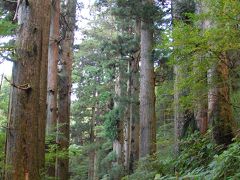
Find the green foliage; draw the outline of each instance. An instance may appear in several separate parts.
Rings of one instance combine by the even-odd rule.
[[[1,89],[0,94],[0,179],[2,179],[4,174],[5,151],[6,131],[7,125],[7,123],[8,108],[9,98],[10,87],[9,84],[4,80],[3,80]],[[12,167],[9,166],[5,167],[8,170],[12,169],[10,168]]]
[[[169,173],[173,172],[173,168],[171,167],[172,161],[172,159],[167,158],[163,160],[158,158],[155,156],[148,156],[148,157],[140,159],[138,163],[138,166],[135,172],[132,174],[123,178],[123,180],[136,180],[140,179],[143,180],[147,180],[154,179],[155,175],[158,174],[161,176],[165,176],[167,174],[171,174]]]
[[[86,180],[88,175],[88,158],[86,158],[87,151],[85,147],[81,146],[79,146],[74,144],[72,145],[71,145],[69,149],[70,149],[70,165],[69,163],[70,169],[70,176],[71,180]]]
[[[12,23],[11,21],[7,21],[3,19],[1,19],[0,22],[0,36],[5,36],[12,35],[17,26],[17,25]]]
[[[110,111],[105,115],[105,119],[104,123],[105,133],[106,137],[107,137],[111,140],[113,141],[114,140],[117,138],[117,127],[118,123],[120,120],[120,113],[119,108],[114,108],[114,109]]]
[[[0,93],[0,128],[5,127],[6,127],[7,117],[8,111],[9,97],[10,87],[8,83],[4,80],[3,81]]]
[[[175,167],[177,172],[182,175],[186,175],[191,172],[195,170],[196,171],[197,169],[202,171],[208,168],[209,163],[213,160],[214,155],[215,155],[220,152],[221,148],[213,143],[211,139],[211,132],[209,131],[206,135],[202,136],[197,132],[188,137],[182,141],[180,146],[181,150],[180,154],[176,160],[175,163]]]
[[[214,160],[210,163],[209,167],[210,171],[208,173],[208,177],[207,175],[206,179],[211,179],[215,180],[220,179],[232,179],[232,180],[240,178],[240,150],[239,152],[240,146],[240,141],[238,140],[236,140],[236,142],[230,145],[227,150],[226,150],[222,153],[220,155],[216,155],[214,156]]]
[[[4,174],[4,170],[6,169],[4,169],[5,163],[5,145],[6,137],[6,133],[2,131],[0,131],[0,179],[2,179]],[[8,167],[9,166],[5,167],[5,168],[9,169],[12,167]]]

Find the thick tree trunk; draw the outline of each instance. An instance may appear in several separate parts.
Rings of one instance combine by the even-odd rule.
[[[119,120],[117,124],[117,138],[114,140],[113,145],[113,151],[115,151],[117,158],[117,164],[119,165],[123,165],[124,163],[124,119],[124,115],[123,111],[124,111],[123,105],[121,101],[122,101],[124,91],[125,91],[123,87],[124,79],[124,74],[123,69],[121,66],[117,71],[117,77],[115,85],[115,95],[114,108],[118,109],[119,113]]]
[[[138,51],[138,52],[134,54],[134,58],[131,62],[130,82],[130,91],[131,95],[130,108],[130,136],[129,157],[129,173],[133,173],[133,172],[136,168],[137,162],[139,158],[139,110],[139,83],[140,85],[139,78],[139,65],[140,55],[140,51]]]
[[[182,108],[181,110],[180,102],[180,98],[181,96],[180,91],[178,85],[179,87],[179,83],[181,76],[180,67],[177,65],[175,65],[174,70],[175,77],[174,86],[174,122],[175,140],[175,152],[179,152],[179,144],[180,140],[183,136],[184,124],[184,114]]]
[[[59,53],[58,40],[60,36],[59,26],[60,14],[60,0],[52,0],[51,10],[51,14],[50,35],[49,40],[48,61],[48,73],[47,94],[47,115],[46,130],[46,134],[50,140],[48,146],[50,146],[56,144],[56,135],[57,113],[57,68],[59,56]],[[48,163],[50,164],[46,167],[48,176],[53,177],[55,177],[55,157],[53,161]]]
[[[48,81],[47,88],[48,92],[47,97],[47,124],[46,129],[47,135],[50,135],[55,133],[56,132],[57,112],[57,67],[59,56],[58,39],[59,41],[60,35],[59,23],[60,17],[60,0],[54,0],[52,1],[51,12],[51,16],[50,35],[49,40],[48,61]]]
[[[209,91],[209,100],[208,104],[209,110],[209,119],[212,125],[213,129],[213,137],[217,144],[227,145],[233,142],[232,141],[232,140],[235,136],[236,124],[233,118],[231,103],[230,99],[230,95],[229,72],[229,60],[226,54],[227,53],[222,53],[219,58],[219,60],[216,65],[216,66],[209,70],[208,78],[211,88]]]
[[[152,58],[153,38],[153,23],[151,17],[145,17],[141,23],[141,55],[140,78],[140,144],[139,151],[140,157],[145,157],[148,155],[153,154],[156,150],[156,127],[155,104],[155,82],[154,63]],[[153,6],[153,0],[143,0],[143,6],[148,5]]]
[[[9,124],[7,135],[6,167],[5,180],[24,180],[29,179],[40,180],[41,172],[44,162],[44,141],[46,109],[46,93],[47,51],[49,34],[50,12],[50,2],[47,0],[22,0],[19,5],[18,16],[19,30],[16,45],[17,60],[14,64],[12,82],[13,83],[9,113]]]
[[[140,120],[139,111],[139,103],[140,105],[139,98],[139,89],[140,85],[139,76],[139,71],[140,51],[140,41],[139,42],[139,46],[138,49],[139,49],[135,54],[134,52],[133,57],[130,63],[130,111],[129,115],[130,117],[130,130],[129,137],[130,141],[129,148],[129,173],[132,174],[136,168],[137,166],[137,162],[139,158],[139,124]],[[136,20],[135,30],[136,34],[135,39],[140,40],[140,39],[141,29],[141,22],[140,20]]]
[[[71,83],[72,85],[71,78],[72,71],[73,51],[74,33],[76,14],[76,10],[77,0],[67,0],[66,5],[66,13],[65,20],[66,20],[65,24],[62,24],[63,40],[62,38],[61,47],[62,53],[60,58],[61,70],[59,74],[59,81],[58,88],[59,92],[58,103],[58,116],[57,143],[59,146],[59,150],[64,151],[68,151],[69,146],[70,134],[70,115],[71,93]],[[56,174],[57,178],[61,180],[65,180],[69,179],[69,159],[68,155],[65,157],[57,158],[57,167]]]

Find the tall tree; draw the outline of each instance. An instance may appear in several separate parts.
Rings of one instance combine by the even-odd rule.
[[[18,13],[18,23],[20,27],[17,35],[16,48],[17,59],[14,64],[13,71],[11,99],[9,113],[9,119],[7,136],[6,159],[6,166],[11,168],[6,168],[5,179],[7,180],[28,179],[40,179],[42,169],[44,162],[44,150],[46,108],[46,93],[47,58],[50,16],[50,2],[47,0],[26,0],[22,1],[19,1],[17,15]]]
[[[140,47],[136,48],[139,49],[138,51],[133,54],[132,58],[129,63],[130,69],[129,75],[130,77],[130,82],[129,86],[130,90],[130,108],[129,106],[130,125],[129,140],[130,138],[129,147],[129,173],[133,173],[134,169],[136,169],[136,164],[139,158],[139,107],[139,88],[140,84],[139,79],[139,71],[140,51]],[[140,35],[140,30],[141,24],[139,20],[136,20],[135,30],[136,34],[135,38],[139,40],[136,41],[139,42]],[[139,46],[139,43],[138,42],[138,46]]]
[[[199,80],[195,83],[201,84],[200,88],[195,91],[197,91],[195,95],[196,95],[196,102],[195,111],[194,113],[197,126],[201,134],[205,134],[207,132],[208,126],[208,99],[206,89],[205,91],[204,86],[207,87],[207,81],[206,77],[207,75],[207,71],[203,72],[201,70],[201,62],[202,62],[204,57],[200,57],[194,62],[195,64],[195,69],[194,67],[193,71],[200,76],[199,77],[195,78]],[[200,15],[204,11],[202,5],[203,4],[199,1],[200,2],[196,2],[196,6],[195,11],[196,15]],[[208,27],[206,27],[208,23],[207,21],[203,22],[202,23],[201,21],[196,24],[199,25],[202,30],[206,29]]]
[[[187,90],[185,89],[180,88],[180,83],[186,75],[186,72],[184,75],[184,70],[178,59],[180,57],[175,57],[176,59],[176,65],[174,65],[174,72],[175,76],[174,85],[174,115],[175,147],[175,151],[179,153],[179,141],[181,140],[185,133],[187,129],[187,127],[190,121],[192,121],[192,110],[188,109],[184,109],[182,103],[181,105],[181,100],[185,92],[185,96]],[[189,23],[189,19],[185,13],[189,13],[194,12],[194,1],[192,0],[187,1],[185,0],[172,0],[171,3],[173,24],[175,25],[177,22],[181,21],[185,23]]]
[[[152,12],[154,4],[153,0],[142,0],[142,4],[145,10],[144,15],[141,22],[141,57],[140,62],[141,60],[140,73],[140,140],[139,151],[140,157],[145,157],[148,155],[153,154],[156,150],[156,127],[155,104],[155,83],[154,62],[152,57],[153,43],[153,19]]]
[[[59,56],[59,45],[60,33],[59,29],[60,11],[60,0],[52,0],[51,5],[50,35],[49,39],[48,60],[48,70],[47,91],[47,115],[46,130],[46,134],[50,140],[48,146],[50,146],[56,144],[56,136],[57,114],[57,68]],[[53,158],[53,161],[49,162],[49,163],[46,168],[47,168],[48,175],[52,177],[55,177],[55,158]]]
[[[61,44],[61,48],[60,67],[61,65],[60,71],[58,75],[58,91],[59,95],[58,100],[58,116],[57,143],[59,146],[59,150],[62,151],[68,152],[70,141],[70,115],[71,93],[72,81],[71,76],[72,72],[73,52],[74,34],[76,19],[76,12],[77,0],[67,0],[62,12],[65,18],[63,20],[61,25],[62,39]],[[56,175],[58,179],[66,180],[69,179],[69,158],[67,152],[65,157],[58,157],[56,165],[57,166]]]
[[[48,89],[47,98],[47,123],[46,130],[48,135],[52,133],[53,133],[56,128],[57,118],[57,67],[59,56],[59,47],[60,32],[59,28],[60,12],[60,1],[58,0],[54,0],[52,1],[51,10],[51,14],[50,35],[49,40],[48,61],[48,78],[47,91]]]

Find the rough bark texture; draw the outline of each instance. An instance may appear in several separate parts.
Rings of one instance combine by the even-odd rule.
[[[48,78],[47,91],[48,89],[47,98],[47,124],[46,129],[47,135],[50,135],[56,131],[57,115],[57,67],[59,56],[58,39],[59,41],[60,35],[59,23],[60,17],[60,0],[53,0],[52,3],[51,10],[51,14],[50,35],[49,40],[48,61]]]
[[[134,58],[131,62],[130,81],[130,91],[131,95],[130,108],[130,134],[129,157],[129,173],[133,173],[133,172],[136,168],[137,162],[139,158],[139,110],[139,68],[140,52],[137,52],[134,56]]]
[[[230,95],[229,72],[229,60],[226,54],[227,53],[223,53],[219,56],[219,60],[216,65],[216,66],[209,70],[208,79],[211,86],[212,87],[209,92],[209,119],[212,124],[213,130],[213,137],[217,144],[227,145],[231,143],[233,138],[235,137],[235,132],[236,124],[233,118],[232,109],[230,99]]]
[[[154,63],[152,58],[153,38],[153,23],[151,18],[146,15],[143,19],[141,23],[141,55],[140,78],[140,144],[139,151],[140,157],[145,157],[148,155],[153,154],[156,150],[156,127],[155,104],[155,82]],[[143,0],[143,6],[148,5],[152,6],[154,1],[150,0]]]
[[[67,151],[69,147],[70,129],[70,114],[71,92],[71,77],[72,71],[73,51],[74,33],[76,14],[76,10],[77,0],[67,0],[66,5],[66,11],[65,22],[62,26],[63,38],[61,44],[61,50],[62,52],[60,60],[61,68],[59,75],[59,82],[58,87],[59,91],[58,104],[58,119],[57,140],[57,144],[59,145],[59,149]],[[69,156],[66,157],[58,158],[56,164],[57,168],[56,173],[57,178],[61,180],[65,180],[69,179]]]
[[[139,114],[139,103],[140,105],[139,98],[139,89],[140,85],[139,76],[139,68],[140,54],[140,50],[134,54],[132,59],[130,62],[130,97],[130,114],[129,112],[130,118],[130,125],[129,140],[130,138],[129,147],[129,174],[133,173],[137,166],[137,162],[139,158],[139,122],[140,117]],[[135,29],[136,35],[135,39],[140,39],[141,25],[141,21],[137,19]],[[140,41],[139,43],[139,49],[140,47]]]
[[[114,108],[118,109],[119,111],[119,120],[117,123],[117,138],[114,140],[113,145],[113,151],[115,151],[117,158],[117,164],[119,165],[123,165],[124,163],[124,123],[124,110],[121,100],[122,102],[123,95],[125,91],[123,86],[124,80],[124,68],[120,67],[117,71],[117,77],[115,85],[115,93]]]
[[[56,136],[57,114],[57,68],[59,56],[59,53],[58,40],[60,36],[59,30],[60,10],[60,0],[52,0],[51,11],[50,35],[49,39],[48,56],[48,72],[47,93],[47,114],[46,131],[46,135],[51,139],[49,144],[47,145],[52,145],[56,144]],[[48,176],[53,177],[55,177],[55,159],[54,162],[52,162],[46,167]]]
[[[19,3],[18,18],[19,28],[16,45],[17,60],[14,64],[12,81],[16,87],[12,87],[9,114],[9,118],[7,135],[6,158],[6,167],[5,180],[24,180],[29,179],[40,180],[41,172],[44,162],[44,143],[46,108],[46,96],[47,52],[47,47],[49,35],[50,3],[48,0],[30,0],[26,1],[24,0]]]

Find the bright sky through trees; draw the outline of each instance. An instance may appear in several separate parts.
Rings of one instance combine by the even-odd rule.
[[[78,0],[79,4],[82,3],[83,3],[84,6],[83,9],[77,9],[77,25],[79,29],[81,29],[85,27],[88,22],[89,17],[90,18],[89,14],[90,9],[89,9],[91,4],[93,3],[93,0]],[[0,65],[0,74],[3,74],[7,76],[10,76],[12,72],[12,62],[6,61],[6,60],[4,61],[0,56],[0,62],[2,62]],[[75,43],[77,43],[81,42],[82,36],[80,32],[81,31],[76,31],[75,34]],[[4,38],[0,38],[0,44],[8,42],[11,37],[2,37]]]

